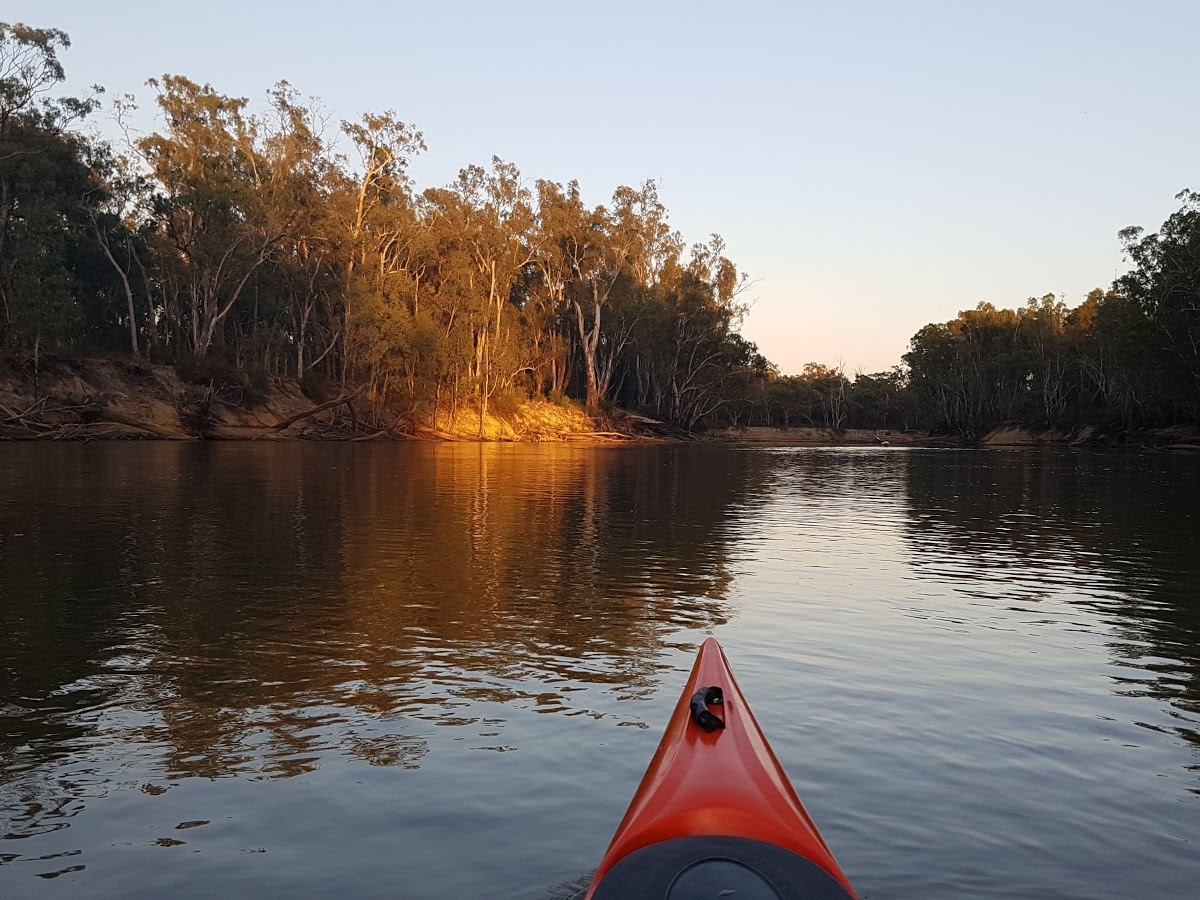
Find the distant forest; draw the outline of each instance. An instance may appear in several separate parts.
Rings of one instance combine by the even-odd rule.
[[[10,360],[38,360],[48,355],[120,354],[176,366],[185,377],[218,383],[291,377],[318,399],[361,387],[374,402],[427,422],[464,405],[485,411],[535,397],[577,399],[594,411],[619,406],[688,430],[741,424],[918,429],[974,436],[1007,421],[1042,427],[1200,425],[1200,194],[1180,193],[1181,208],[1154,234],[1130,227],[1119,234],[1131,271],[1072,310],[1050,294],[1013,311],[985,304],[918,331],[901,363],[886,373],[847,375],[841,368],[809,363],[799,375],[784,376],[739,334],[748,284],[716,236],[689,246],[670,225],[654,181],[617,188],[608,204],[586,205],[578,184],[527,179],[508,161],[466,167],[450,185],[419,190],[408,174],[409,162],[426,148],[421,133],[388,110],[341,123],[282,81],[270,90],[261,110],[176,74],[151,80],[160,130],[141,135],[130,128],[134,99],[118,97],[111,107],[122,140],[101,140],[86,129],[101,105],[99,87],[87,98],[53,97],[65,74],[58,55],[70,42],[63,31],[0,23],[0,345]]]

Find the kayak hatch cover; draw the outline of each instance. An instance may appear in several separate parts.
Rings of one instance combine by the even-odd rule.
[[[739,900],[852,900],[857,896],[799,799],[747,705],[716,639],[706,639],[653,759],[592,881],[584,900],[694,900],[723,897]]]

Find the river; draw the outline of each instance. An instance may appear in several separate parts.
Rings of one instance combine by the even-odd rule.
[[[849,877],[865,898],[1196,897],[1200,864],[1200,457],[1100,452],[699,446],[0,444],[0,897],[384,896],[410,898],[567,898],[597,863],[650,758],[701,639],[715,633],[784,767]]]

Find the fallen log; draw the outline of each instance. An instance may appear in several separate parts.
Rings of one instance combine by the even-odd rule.
[[[398,436],[402,439],[408,439],[407,435],[402,434],[397,435],[396,430],[400,424],[410,414],[406,413],[400,415],[392,424],[380,430],[370,434],[353,437],[350,442],[357,442],[375,440],[387,436]]]
[[[275,441],[289,441],[297,438],[283,434],[270,427],[260,426],[228,425],[211,425],[204,432],[204,439],[214,441],[256,441],[260,440]]]
[[[428,426],[419,424],[415,424],[412,429],[416,434],[425,436],[425,438],[450,442],[462,442],[464,439],[453,434]]]
[[[99,421],[135,428],[164,439],[179,440],[195,440],[192,436],[188,435],[180,430],[137,419],[107,408],[100,408],[91,412],[90,418]]]
[[[592,439],[601,438],[610,440],[627,441],[632,441],[637,439],[635,437],[621,432],[608,432],[596,431],[594,432],[566,432],[562,433],[561,437],[566,440],[579,439]]]
[[[334,400],[320,404],[308,410],[286,418],[274,424],[271,428],[276,431],[282,431],[299,421],[340,405],[349,403],[360,395],[366,387],[365,383],[351,394],[342,396]]]
[[[37,415],[47,404],[46,398],[42,398],[36,402],[26,410],[18,412],[0,404],[0,411],[9,417],[0,421],[0,424],[6,424],[10,422],[18,422],[24,425],[29,424],[24,421],[26,417]]]

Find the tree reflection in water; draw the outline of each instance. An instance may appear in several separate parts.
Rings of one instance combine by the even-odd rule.
[[[920,572],[954,579],[968,595],[974,583],[979,597],[1007,596],[1024,611],[1036,613],[1038,603],[1050,594],[1099,614],[1109,629],[1107,647],[1124,674],[1113,677],[1117,694],[1158,698],[1174,709],[1172,731],[1200,748],[1200,596],[1194,588],[1200,577],[1200,530],[1195,526],[1196,498],[1200,496],[1200,469],[1192,458],[1163,454],[1113,454],[1048,450],[1044,452],[970,451],[907,454],[909,511],[908,534],[913,566]],[[1163,729],[1161,725],[1143,722],[1144,728]]]
[[[847,868],[867,891],[907,897],[1108,893],[1194,882],[1195,862],[1178,854],[1194,830],[1199,725],[1200,629],[1194,592],[1200,557],[1192,511],[1200,474],[1197,460],[1163,455],[831,448],[487,446],[156,446],[1,447],[0,496],[0,810],[0,894],[76,885],[93,895],[122,896],[132,878],[145,894],[278,892],[481,897],[494,882],[514,897],[574,878],[598,858],[652,748],[699,636],[717,627],[778,751]]]
[[[655,653],[685,629],[710,629],[730,616],[723,517],[754,486],[754,461],[722,458],[677,467],[673,449],[479,446],[158,446],[59,448],[27,454],[0,474],[1,580],[12,590],[0,613],[3,791],[18,808],[11,827],[26,834],[70,818],[72,805],[116,773],[97,766],[83,779],[47,778],[46,767],[100,752],[152,766],[161,776],[286,778],[310,773],[330,754],[358,757],[378,766],[418,767],[429,752],[428,725],[475,727],[503,750],[504,706],[568,715],[603,716],[587,702],[597,689],[632,698],[649,696],[661,671]]]

